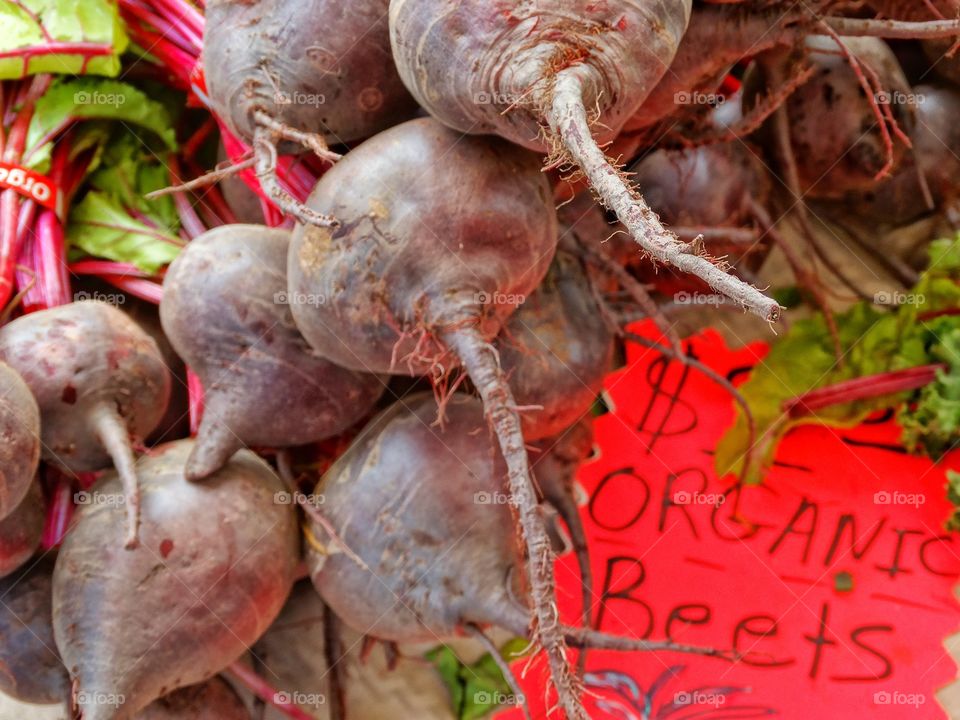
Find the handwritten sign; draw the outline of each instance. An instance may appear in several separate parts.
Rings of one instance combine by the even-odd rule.
[[[705,718],[946,718],[932,693],[955,678],[957,669],[942,640],[960,627],[960,610],[952,592],[960,574],[960,539],[942,530],[950,507],[945,497],[945,467],[960,468],[960,452],[938,465],[903,452],[892,411],[851,430],[812,426],[793,431],[780,446],[775,465],[762,486],[742,488],[733,477],[716,478],[712,450],[733,419],[734,404],[729,394],[705,375],[637,345],[629,346],[627,367],[606,379],[612,411],[595,421],[599,456],[582,468],[578,478],[590,497],[583,511],[591,547],[595,587],[594,626],[613,633],[733,650],[745,656],[740,662],[676,653],[590,653],[587,666],[587,706],[592,718],[626,720]],[[762,344],[730,352],[717,334],[710,332],[684,342],[685,350],[737,385],[764,355]],[[562,613],[573,622],[579,610],[579,581],[574,560],[565,556],[558,564]],[[534,706],[545,694],[530,671],[524,692]],[[639,330],[655,340],[648,325]],[[514,709],[502,717],[520,717]]]

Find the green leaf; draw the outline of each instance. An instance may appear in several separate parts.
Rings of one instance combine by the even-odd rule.
[[[933,360],[947,363],[948,371],[939,371],[937,380],[921,389],[916,403],[901,408],[899,419],[903,428],[903,440],[906,447],[913,452],[922,451],[937,461],[960,442],[960,328],[954,318],[939,318],[934,328],[928,328],[933,338],[930,352]]]
[[[954,508],[953,512],[946,524],[947,529],[953,531],[960,531],[960,473],[951,470],[947,470],[947,496],[949,501],[953,504]]]
[[[441,677],[450,694],[451,706],[458,714],[460,709],[463,705],[464,687],[460,680],[460,673],[462,664],[454,652],[447,646],[440,646],[426,653],[426,659],[433,663]]]
[[[129,45],[115,0],[20,0],[20,3],[0,2],[0,51],[7,53],[30,47],[48,45],[51,41],[62,43],[89,43],[105,46],[110,52],[85,59],[82,55],[68,52],[29,56],[17,56],[0,58],[0,79],[18,79],[28,75],[43,73],[78,75],[82,74],[116,76],[120,69],[120,56]]]
[[[166,164],[166,153],[157,155],[145,148],[137,138],[125,132],[117,132],[111,139],[102,152],[102,161],[98,168],[89,175],[88,182],[91,187],[108,195],[122,207],[135,210],[152,220],[154,224],[173,233],[179,230],[179,218],[173,198],[169,196],[162,196],[153,200],[145,199],[146,194],[163,188],[171,184]]]
[[[184,243],[177,237],[163,230],[154,228],[135,219],[111,197],[102,192],[92,191],[72,207],[67,228],[68,242],[89,254],[120,262],[129,262],[147,272],[154,273],[174,260]]]
[[[954,364],[960,352],[960,343],[955,348],[951,328],[960,328],[960,318],[956,314],[939,316],[935,321],[923,320],[930,313],[960,308],[960,238],[930,244],[931,265],[911,292],[891,295],[892,309],[881,310],[862,302],[835,316],[844,363],[836,362],[833,342],[822,314],[796,322],[785,336],[778,340],[740,389],[755,419],[756,435],[745,477],[748,482],[760,482],[773,460],[778,442],[791,429],[803,423],[825,423],[840,426],[856,425],[872,410],[897,405],[911,396],[906,392],[823,408],[813,415],[790,419],[783,410],[785,402],[812,390],[846,380],[939,362]],[[941,375],[937,382],[922,391],[916,410],[902,412],[907,447],[922,449],[935,456],[960,437],[960,411],[955,403],[960,399],[960,378],[951,373]],[[719,474],[741,473],[750,445],[747,419],[739,407],[734,425],[719,441],[714,463]]]
[[[164,105],[152,99],[139,89],[127,83],[99,78],[83,77],[56,80],[37,102],[28,132],[25,159],[28,168],[44,171],[48,162],[51,145],[48,141],[53,134],[69,125],[71,121],[89,119],[118,121],[134,128],[129,128],[131,135],[137,128],[149,131],[142,139],[147,146],[159,143],[159,148],[176,149],[175,134],[169,113]]]
[[[471,664],[464,664],[448,646],[441,646],[427,653],[426,658],[435,665],[450,693],[452,709],[457,720],[473,720],[487,716],[507,703],[511,704],[516,701],[509,686],[492,655],[487,653]],[[501,655],[509,662],[522,657],[531,650],[530,644],[525,638],[513,638],[500,648]]]

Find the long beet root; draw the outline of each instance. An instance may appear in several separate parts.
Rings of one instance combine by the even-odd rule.
[[[26,495],[36,473],[40,455],[40,414],[35,400],[24,380],[12,367],[0,362],[0,449],[0,520],[10,515]]]
[[[263,186],[282,209],[307,222],[326,224],[331,220],[302,207],[278,185],[275,175],[277,145],[282,140],[281,150],[293,150],[299,143],[327,159],[336,159],[326,148],[328,143],[340,144],[366,138],[396,122],[412,117],[417,107],[399,78],[391,57],[387,17],[387,0],[357,0],[349,2],[334,0],[214,0],[208,4],[204,38],[204,62],[207,85],[214,110],[241,138],[254,145],[258,176]]]
[[[101,302],[78,302],[20,317],[0,329],[0,357],[20,373],[36,399],[41,413],[42,458],[69,473],[101,470],[113,464],[123,480],[126,497],[127,516],[126,546],[136,546],[139,493],[131,437],[140,441],[154,429],[164,414],[170,392],[170,375],[154,340],[120,310]]]
[[[386,386],[379,376],[341,368],[314,351],[295,327],[290,308],[299,298],[287,296],[286,264],[291,233],[252,225],[230,225],[211,230],[192,241],[171,265],[164,281],[164,294],[160,309],[164,330],[176,349],[204,383],[204,416],[185,472],[189,480],[202,479],[219,469],[236,450],[246,445],[277,447],[298,445],[318,441],[343,431],[370,413]]]
[[[599,311],[592,295],[588,278],[579,258],[561,249],[557,253],[545,280],[508,321],[497,342],[501,365],[508,378],[515,402],[526,411],[521,414],[524,438],[529,442],[557,434],[589,413],[611,364],[614,350],[613,336],[605,323],[598,321]]]
[[[0,577],[8,575],[27,562],[37,549],[40,543],[44,525],[44,505],[39,483],[34,482],[29,487],[26,495],[12,512],[0,522]]]
[[[203,683],[182,688],[156,700],[135,716],[134,720],[250,720],[250,715],[242,701],[230,685],[219,677],[215,677]]]
[[[529,556],[528,573],[536,622],[535,636],[547,650],[556,685],[566,702],[574,695],[563,639],[556,629],[555,588],[551,545],[537,503],[515,401],[490,343],[505,319],[534,290],[549,266],[557,238],[557,225],[547,185],[536,157],[495,138],[464,137],[429,119],[420,119],[386,131],[358,147],[323,176],[308,201],[313,209],[337,215],[343,223],[337,231],[306,226],[296,229],[290,251],[289,279],[291,295],[336,298],[336,303],[292,306],[296,323],[312,346],[338,364],[366,371],[429,374],[441,385],[451,369],[461,364],[479,392],[507,464],[510,488]]]
[[[84,720],[126,720],[157,698],[179,687],[199,683],[215,675],[241,655],[267,628],[281,608],[294,580],[300,540],[294,506],[275,501],[275,494],[284,490],[282,482],[264,462],[248,451],[241,451],[203,484],[188,482],[183,473],[194,442],[186,440],[161,446],[140,461],[139,471],[143,494],[141,546],[129,552],[118,549],[109,541],[123,513],[115,502],[91,502],[80,509],[58,557],[54,573],[53,608],[55,641],[75,685]],[[114,474],[93,488],[93,498],[116,499],[124,486]]]
[[[400,75],[422,106],[441,121],[465,133],[495,133],[530,148],[551,153],[557,166],[568,162],[582,172],[605,206],[616,214],[643,250],[653,259],[699,276],[709,285],[767,320],[779,318],[779,305],[684,244],[662,225],[641,196],[612,165],[602,149],[635,113],[664,74],[676,52],[690,17],[691,3],[684,0],[617,0],[599,3],[588,0],[512,0],[493,8],[487,0],[467,0],[451,5],[441,0],[390,0],[391,41]]]
[[[330,541],[330,553],[309,549],[307,561],[315,588],[346,625],[377,638],[399,642],[434,641],[451,638],[469,626],[493,624],[527,635],[530,597],[518,570],[523,561],[512,531],[511,500],[504,483],[505,463],[485,429],[484,408],[475,399],[457,394],[448,402],[444,429],[430,426],[436,411],[431,394],[406,398],[378,416],[322,479],[315,492],[324,494],[323,511],[342,541],[361,557],[363,564],[334,549],[337,541]],[[718,651],[617,637],[581,628],[567,628],[555,616],[553,629],[573,645],[629,650],[668,649],[719,655]],[[577,698],[562,698],[568,717],[586,718]],[[311,529],[315,538],[325,538],[323,527],[315,523]]]
[[[55,704],[64,702],[68,697],[70,682],[55,645],[52,622],[52,560],[46,559],[35,564],[25,572],[9,576],[0,581],[0,636],[4,637],[0,649],[0,692],[20,701],[35,704]]]

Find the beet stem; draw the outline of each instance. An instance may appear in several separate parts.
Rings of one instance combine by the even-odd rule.
[[[446,344],[456,353],[481,396],[488,420],[497,437],[503,458],[507,466],[512,507],[519,517],[521,533],[528,552],[528,574],[535,621],[534,639],[540,643],[547,655],[552,678],[559,702],[569,720],[589,720],[582,703],[580,685],[572,671],[562,633],[559,628],[553,553],[542,515],[539,511],[536,492],[533,483],[519,417],[515,409],[516,404],[499,364],[495,350],[480,334],[474,324],[447,333],[444,338]]]
[[[293,703],[284,699],[284,693],[280,693],[263,678],[254,671],[238,660],[228,667],[226,672],[256,696],[275,708],[281,713],[295,720],[314,720],[312,716]]]
[[[469,623],[466,627],[490,655],[500,670],[505,680],[513,693],[516,703],[522,711],[526,720],[532,720],[532,715],[524,693],[518,681],[509,664],[493,641],[477,626]]]
[[[546,114],[550,127],[563,144],[575,164],[583,171],[592,187],[606,206],[615,213],[641,247],[655,259],[701,278],[714,289],[770,323],[780,318],[781,309],[778,303],[738,278],[726,272],[708,259],[693,253],[664,227],[639,193],[627,185],[622,174],[614,168],[591,134],[583,99],[583,88],[577,76],[568,72],[561,72],[557,76]]]
[[[103,401],[94,406],[87,420],[92,423],[95,432],[103,447],[110,456],[122,483],[127,513],[127,533],[124,544],[125,549],[133,549],[139,546],[138,530],[139,526],[140,500],[139,486],[135,468],[136,462],[131,445],[128,429],[114,406]]]

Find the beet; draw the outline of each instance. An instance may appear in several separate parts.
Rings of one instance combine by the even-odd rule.
[[[845,199],[844,207],[853,210],[866,219],[901,224],[909,222],[932,210],[924,200],[924,193],[919,172],[922,173],[935,208],[940,208],[956,199],[960,178],[960,127],[955,120],[960,114],[960,91],[953,88],[930,85],[915,86],[917,123],[911,137],[913,148],[897,175],[863,193],[853,194]]]
[[[68,700],[70,687],[69,677],[62,664],[54,642],[51,610],[53,561],[49,557],[34,564],[24,572],[8,576],[0,581],[0,633],[5,641],[0,646],[0,692],[22,702],[37,704],[58,704]]]
[[[36,401],[22,377],[12,368],[0,361],[0,451],[0,520],[9,516],[25,497],[35,477],[40,457],[40,415]]]
[[[286,269],[290,232],[253,225],[230,225],[213,229],[193,240],[171,265],[164,280],[164,294],[160,309],[164,329],[179,354],[185,359],[204,384],[204,414],[186,472],[190,480],[202,479],[220,468],[243,445],[286,447],[319,441],[342,432],[371,412],[386,384],[380,377],[339,367],[312,350],[294,324],[290,306],[297,304],[298,296],[287,297]]]
[[[869,190],[875,186],[879,175],[887,167],[891,152],[893,164],[888,171],[895,172],[904,158],[907,145],[895,138],[891,151],[887,149],[874,109],[849,62],[840,52],[835,39],[825,36],[811,36],[806,39],[807,55],[817,68],[815,76],[790,96],[786,103],[791,139],[801,191],[812,198],[838,198],[849,192]],[[845,38],[844,43],[857,60],[876,73],[879,85],[889,100],[878,96],[877,102],[888,104],[891,114],[903,132],[909,133],[914,123],[913,105],[907,101],[912,92],[895,56],[884,41],[874,38]],[[748,93],[744,100],[748,106],[756,99]]]
[[[0,522],[0,577],[7,576],[28,561],[39,546],[43,530],[44,518],[44,505],[39,483],[35,482],[28,486],[27,493],[16,508]]]
[[[701,277],[709,285],[770,322],[779,318],[779,305],[679,241],[674,234],[666,230],[638,192],[616,171],[600,147],[615,138],[664,75],[687,27],[692,4],[685,0],[615,0],[599,3],[592,0],[509,0],[494,7],[486,0],[465,0],[452,4],[442,0],[390,0],[390,27],[394,56],[402,78],[421,105],[437,119],[464,133],[495,133],[534,150],[551,153],[553,165],[568,164],[580,170],[606,207],[615,213],[643,250],[653,259]]]
[[[55,641],[81,699],[84,720],[125,720],[170,691],[208,679],[239,658],[267,628],[281,608],[294,580],[300,545],[296,513],[293,505],[275,500],[286,488],[273,471],[250,451],[241,451],[203,484],[191,483],[183,472],[194,442],[183,440],[161,446],[139,461],[139,472],[143,493],[141,545],[133,550],[118,550],[109,540],[122,517],[122,509],[111,503],[96,502],[80,507],[58,557],[53,577],[53,612]],[[106,497],[120,493],[124,485],[111,473],[91,491]]]
[[[387,17],[387,0],[356,0],[348,3],[337,0],[213,0],[207,4],[203,54],[207,86],[214,111],[240,138],[253,145],[258,161],[258,176],[265,189],[281,207],[304,220],[323,224],[329,220],[306,211],[275,182],[277,143],[285,139],[279,150],[290,153],[303,144],[329,159],[325,144],[341,144],[365,138],[416,113],[416,104],[402,84],[391,57]]]
[[[126,545],[131,548],[137,543],[138,489],[131,435],[136,443],[151,433],[165,413],[172,379],[154,340],[120,310],[102,302],[77,302],[25,315],[0,328],[0,357],[19,372],[37,400],[41,416],[42,459],[69,473],[103,470],[113,464],[123,479],[128,513]]]
[[[544,281],[508,321],[497,342],[501,365],[507,376],[517,405],[528,409],[521,415],[524,438],[529,442],[557,434],[588,414],[602,386],[603,378],[611,368],[614,346],[612,333],[604,322],[599,321],[600,314],[581,260],[571,253],[559,250]]]
[[[324,496],[323,511],[339,538],[362,560],[361,564],[329,542],[330,552],[309,547],[307,560],[312,582],[321,596],[347,626],[379,639],[401,643],[445,641],[473,628],[494,624],[519,635],[528,635],[530,595],[519,571],[523,563],[522,550],[514,538],[511,501],[504,480],[506,466],[486,427],[483,405],[467,395],[455,395],[447,402],[444,428],[430,426],[436,411],[431,393],[406,398],[378,416],[327,472],[314,491]],[[628,650],[673,649],[721,656],[719,651],[679,647],[673,644],[616,637],[588,629],[564,626],[554,617],[555,629],[573,646]],[[327,537],[320,524],[310,525],[316,539]]]
[[[562,638],[555,628],[555,587],[549,537],[538,509],[515,400],[490,342],[519,303],[534,291],[548,268],[557,240],[556,219],[546,182],[536,157],[493,137],[463,137],[431,119],[418,119],[384,132],[358,147],[323,176],[307,202],[312,209],[337,215],[343,223],[336,231],[308,225],[295,229],[289,257],[290,296],[334,299],[311,307],[296,303],[292,308],[297,325],[313,347],[340,365],[370,372],[430,374],[436,386],[443,387],[451,370],[461,364],[479,393],[509,469],[510,490],[529,555],[528,570],[540,643],[547,649],[558,687],[568,688],[572,681]]]

